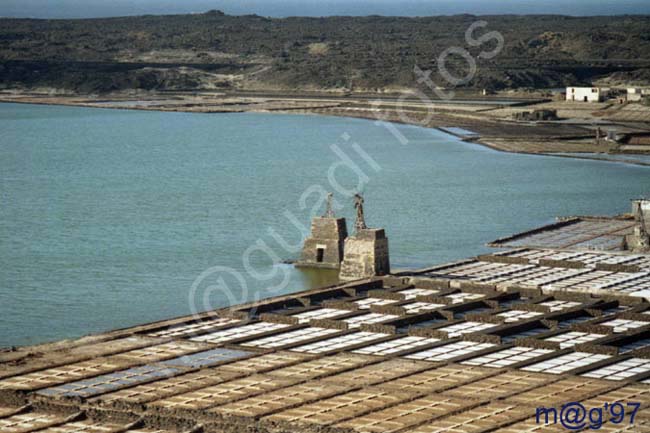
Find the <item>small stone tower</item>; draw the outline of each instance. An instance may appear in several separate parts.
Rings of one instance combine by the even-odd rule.
[[[332,193],[328,194],[327,209],[325,213],[322,217],[316,217],[312,219],[311,232],[309,237],[305,240],[300,259],[294,264],[298,267],[313,267],[320,268],[339,269],[344,256],[344,242],[347,236],[347,227],[345,218],[336,218],[332,206]]]
[[[638,253],[645,253],[650,252],[650,235],[649,231],[650,223],[650,216],[648,212],[650,209],[650,200],[642,200],[633,200],[632,210],[636,223],[632,234],[626,235],[625,240],[625,249]]]
[[[352,280],[384,275],[388,274],[390,270],[388,240],[385,235],[384,229],[378,228],[369,228],[366,226],[363,206],[364,200],[358,193],[355,197],[355,206],[357,211],[357,215],[355,225],[355,234],[345,239],[344,258],[339,275],[340,280]]]

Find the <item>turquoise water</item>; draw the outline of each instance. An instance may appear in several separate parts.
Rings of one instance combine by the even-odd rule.
[[[501,153],[461,141],[437,131],[409,126],[396,126],[409,142],[404,146],[384,127],[363,119],[267,114],[197,114],[0,104],[0,346],[29,344],[133,325],[256,297],[298,290],[328,281],[326,276],[298,272],[289,265],[273,265],[273,259],[291,259],[296,254],[282,247],[281,243],[299,244],[302,235],[286,215],[289,211],[300,224],[309,225],[310,209],[318,204],[318,194],[309,195],[301,208],[300,197],[306,191],[333,190],[328,180],[328,169],[340,159],[330,147],[334,143],[369,177],[364,187],[368,224],[387,228],[394,267],[419,267],[485,252],[483,244],[498,237],[551,221],[558,214],[612,214],[628,210],[628,199],[648,193],[650,168],[617,163]],[[357,184],[358,174],[339,164],[332,178],[350,190]],[[211,273],[192,288],[196,278],[216,265],[230,268]],[[337,193],[336,197],[346,205],[342,215],[353,215],[352,202]],[[364,158],[352,148],[355,141],[366,153]],[[261,249],[244,254],[253,245],[263,245]],[[271,286],[281,286],[277,291],[263,290]]]

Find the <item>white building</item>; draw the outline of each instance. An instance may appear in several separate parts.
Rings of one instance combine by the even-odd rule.
[[[605,97],[607,92],[603,89],[595,87],[567,87],[566,92],[566,101],[593,102],[598,102],[603,101]]]
[[[645,97],[649,96],[650,94],[650,89],[634,88],[628,88],[627,91],[627,101],[634,102],[640,101]]]

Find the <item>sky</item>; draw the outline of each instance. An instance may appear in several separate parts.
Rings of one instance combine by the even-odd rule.
[[[153,14],[200,13],[212,9],[218,9],[232,15],[253,14],[274,17],[299,16],[367,15],[388,15],[411,16],[444,15],[467,13],[479,15],[490,14],[552,14],[575,15],[650,14],[650,0],[448,0],[0,0],[0,16],[9,17],[54,18],[83,18]]]

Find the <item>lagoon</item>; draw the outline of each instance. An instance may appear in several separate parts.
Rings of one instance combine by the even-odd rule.
[[[404,146],[386,127],[364,119],[254,113],[232,114],[201,114],[13,104],[0,104],[0,346],[32,344],[134,325],[328,283],[332,275],[300,271],[278,262],[298,256],[292,246],[299,245],[312,214],[323,211],[319,201],[324,191],[333,191],[352,230],[353,202],[336,189],[354,190],[362,177],[368,224],[387,228],[393,268],[420,267],[483,253],[489,240],[552,221],[555,216],[574,214],[614,214],[628,211],[629,199],[649,193],[650,168],[622,163],[503,153],[459,140],[440,131],[404,125],[395,126],[408,141]],[[345,154],[358,169],[352,170],[341,161]]]

